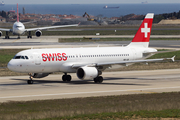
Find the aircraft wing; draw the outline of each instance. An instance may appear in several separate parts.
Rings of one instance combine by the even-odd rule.
[[[11,29],[0,28],[0,31],[6,31],[11,32],[13,30]]]
[[[88,64],[89,65],[85,64],[87,65],[83,64],[76,64],[72,65],[72,68],[78,68],[84,66],[92,67],[105,66],[119,64],[121,65],[122,63],[122,65],[130,63],[139,63],[154,62],[168,60],[172,60],[174,63],[174,60],[175,56],[171,57],[173,58],[167,58],[153,59],[138,60],[125,61],[115,62],[100,63],[96,63]]]
[[[32,31],[39,30],[50,29],[55,28],[68,27],[78,26],[80,24],[75,24],[71,25],[67,25],[53,26],[46,27],[32,28],[26,29],[26,31]]]

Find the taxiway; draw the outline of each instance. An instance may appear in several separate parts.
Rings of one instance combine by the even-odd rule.
[[[75,74],[71,74],[72,76],[72,82],[62,82],[60,74],[56,75],[50,75],[47,77],[40,79],[34,79],[34,84],[31,85],[27,84],[28,76],[18,76],[4,77],[0,77],[0,102],[15,101],[39,100],[52,99],[69,98],[84,97],[101,96],[116,95],[131,94],[154,93],[165,92],[180,91],[180,75],[179,73],[180,69],[170,69],[166,70],[160,70],[138,71],[129,71],[123,72],[125,71],[117,72],[103,72],[104,81],[100,84],[95,84],[93,80],[78,80]]]

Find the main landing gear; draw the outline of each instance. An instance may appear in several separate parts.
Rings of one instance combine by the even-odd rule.
[[[30,80],[27,80],[27,84],[33,84],[33,80],[32,79],[33,77],[31,73],[29,73],[29,76]]]
[[[103,77],[101,76],[97,76],[99,77],[94,78],[94,82],[97,83],[102,83],[103,81]]]
[[[28,34],[27,38],[32,38],[31,31],[29,31]]]
[[[8,31],[6,31],[5,39],[9,39]]]
[[[71,75],[67,75],[67,73],[66,73],[62,76],[62,80],[65,81],[71,81],[72,78]]]

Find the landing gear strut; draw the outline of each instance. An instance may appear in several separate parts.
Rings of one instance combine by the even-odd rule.
[[[33,77],[31,73],[29,73],[29,76],[30,80],[27,80],[27,84],[33,84],[33,80],[32,79]]]
[[[32,38],[31,31],[29,31],[28,34],[27,38]]]
[[[102,83],[103,81],[103,77],[101,76],[97,76],[99,77],[94,78],[94,82],[97,83]]]
[[[72,78],[69,74],[68,76],[66,72],[62,77],[62,80],[65,81],[71,81]]]
[[[5,39],[9,39],[8,31],[6,31],[6,34]]]
[[[20,39],[20,37],[19,35],[17,39]]]

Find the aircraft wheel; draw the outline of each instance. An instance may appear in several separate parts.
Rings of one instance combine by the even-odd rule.
[[[70,75],[67,75],[66,77],[67,81],[71,81],[71,79],[72,79]]]
[[[28,85],[29,84],[33,84],[33,80],[27,80]]]
[[[103,81],[103,77],[101,76],[98,77],[99,83],[102,83]]]
[[[94,77],[94,82],[97,83],[98,83],[98,81],[97,76],[95,79]]]
[[[5,39],[9,39],[9,36],[5,36]]]
[[[97,83],[102,83],[103,81],[103,77],[101,76],[97,76],[99,77],[94,78],[94,82]]]
[[[72,79],[70,75],[63,75],[62,78],[63,81],[71,81],[71,79]]]
[[[63,75],[62,78],[63,81],[66,81],[66,76],[68,75]]]

